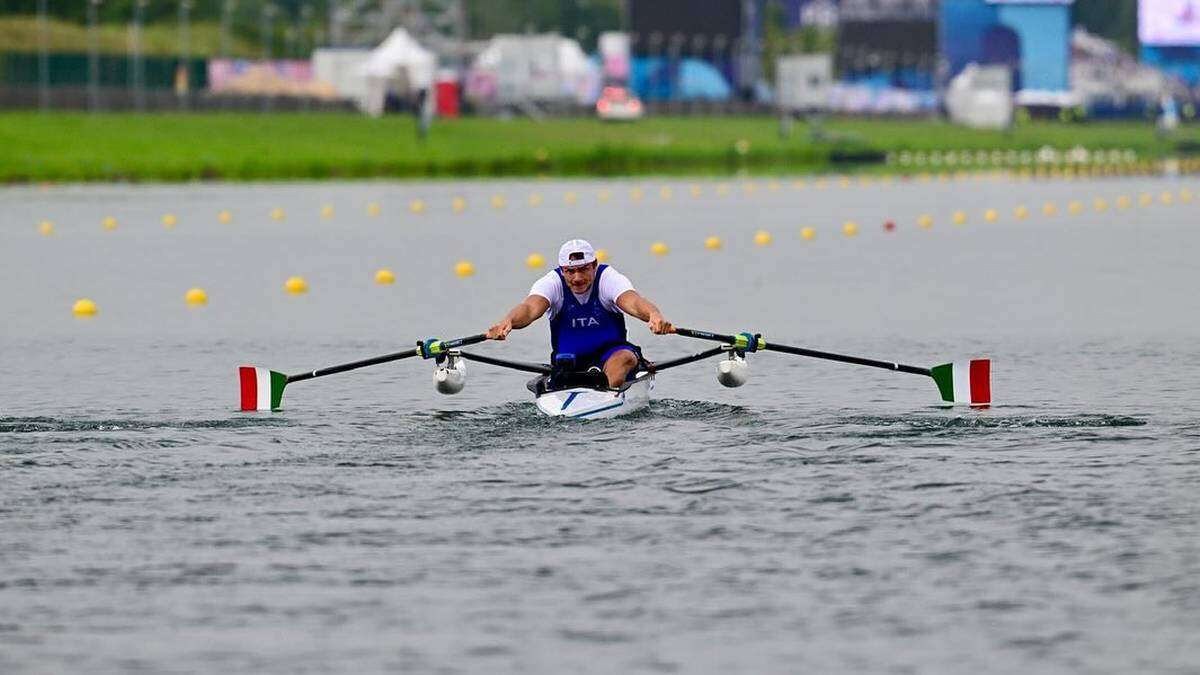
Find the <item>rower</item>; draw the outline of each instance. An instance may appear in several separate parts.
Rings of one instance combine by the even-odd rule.
[[[670,334],[674,329],[654,304],[636,292],[628,278],[609,266],[598,263],[593,247],[586,240],[574,239],[563,244],[558,255],[558,267],[535,282],[525,300],[516,306],[500,321],[487,330],[488,339],[504,340],[511,330],[524,328],[549,311],[552,353],[551,362],[557,365],[574,359],[572,370],[581,372],[594,368],[602,370],[610,388],[619,388],[642,362],[640,348],[628,342],[623,312],[648,323],[650,331],[656,334]]]

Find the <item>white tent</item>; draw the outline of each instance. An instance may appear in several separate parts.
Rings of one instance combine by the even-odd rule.
[[[576,41],[553,34],[537,35],[498,35],[493,37],[488,46],[475,60],[468,78],[467,90],[472,99],[485,104],[511,105],[524,102],[588,104],[595,101],[599,88],[599,72]]]
[[[379,117],[383,112],[386,95],[389,91],[401,96],[411,96],[423,89],[427,91],[426,102],[430,104],[433,98],[432,88],[437,61],[434,54],[417,43],[405,29],[397,28],[379,46],[372,50],[362,67],[366,80],[366,97],[360,104],[368,114]]]

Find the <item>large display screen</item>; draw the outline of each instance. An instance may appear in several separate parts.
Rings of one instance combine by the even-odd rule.
[[[636,53],[643,54],[650,46],[647,38],[657,33],[663,41],[678,34],[690,40],[701,35],[709,45],[717,36],[721,36],[727,46],[742,34],[742,0],[630,0],[630,31],[639,37],[633,46]]]
[[[1142,44],[1156,46],[1200,46],[1200,0],[1139,0],[1139,39]]]

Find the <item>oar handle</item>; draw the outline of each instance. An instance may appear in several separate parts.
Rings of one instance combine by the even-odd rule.
[[[401,351],[297,374],[287,376],[287,383],[331,375],[420,355],[426,358],[435,358],[454,348],[480,343],[487,339],[483,333],[445,341],[433,339],[418,342],[416,347]]]
[[[932,376],[932,369],[885,361],[766,342],[760,336],[747,333],[733,335],[719,334],[706,331],[676,327],[675,333],[682,336],[721,342],[749,351],[768,350],[808,357],[878,368],[918,375]]]

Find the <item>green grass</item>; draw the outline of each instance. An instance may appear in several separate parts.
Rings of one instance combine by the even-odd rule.
[[[352,114],[166,114],[0,113],[0,181],[227,180],[385,177],[556,176],[664,174],[727,174],[743,170],[759,173],[796,173],[855,168],[834,163],[837,154],[865,157],[899,149],[1035,149],[1041,146],[1135,149],[1143,159],[1174,154],[1175,142],[1157,137],[1151,124],[1088,124],[1028,123],[1009,134],[974,131],[932,121],[830,120],[824,127],[831,141],[813,142],[802,124],[789,139],[780,139],[777,122],[766,118],[653,118],[631,125],[607,125],[591,119],[556,119],[538,123],[526,120],[466,119],[436,122],[426,143],[417,142],[411,117],[368,118]],[[1185,138],[1197,139],[1196,129],[1188,129]]]

